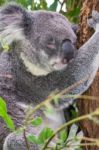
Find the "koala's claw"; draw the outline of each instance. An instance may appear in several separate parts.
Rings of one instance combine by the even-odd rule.
[[[98,12],[95,10],[92,11],[92,16],[93,20],[95,20],[98,24],[99,20],[99,12]]]
[[[99,30],[97,27],[97,24],[99,24],[99,12],[98,12],[95,10],[92,11],[92,16],[88,18],[87,22],[89,26],[95,29],[95,30]]]
[[[58,104],[54,104],[54,108],[57,110],[61,110],[65,108],[67,108],[74,103],[75,100],[72,98],[64,98],[63,100],[63,98],[59,100]]]

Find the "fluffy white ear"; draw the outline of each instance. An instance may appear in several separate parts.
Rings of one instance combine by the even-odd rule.
[[[0,39],[1,43],[3,41],[8,44],[10,45],[13,41],[17,40],[21,40],[25,38],[24,32],[25,28],[24,30],[25,26],[25,22],[24,18],[28,19],[26,20],[31,19],[28,16],[28,12],[20,6],[19,6],[15,4],[10,4],[4,7],[0,10]],[[26,26],[28,25],[28,21],[26,21]]]

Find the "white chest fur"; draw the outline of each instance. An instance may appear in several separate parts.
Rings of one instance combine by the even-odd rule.
[[[23,62],[26,67],[27,71],[31,73],[33,75],[40,76],[44,75],[44,76],[48,74],[49,72],[45,70],[39,66],[34,64],[29,61],[23,53],[21,53],[20,56],[23,61]]]

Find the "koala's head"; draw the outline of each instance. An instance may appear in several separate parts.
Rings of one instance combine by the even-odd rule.
[[[56,70],[60,70],[65,69],[69,61],[73,59],[75,54],[75,49],[74,44],[76,41],[76,36],[71,27],[71,25],[67,19],[62,15],[58,13],[54,12],[44,11],[28,11],[23,8],[22,7],[15,4],[10,4],[0,10],[0,39],[6,41],[10,46],[14,41],[18,41],[15,43],[21,43],[20,50],[19,48],[20,57],[23,61],[24,64],[28,70],[29,71],[34,75],[46,75],[51,72]]]

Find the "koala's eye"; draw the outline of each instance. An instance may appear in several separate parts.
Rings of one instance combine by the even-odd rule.
[[[49,39],[48,37],[47,44],[47,48],[52,49],[56,49],[56,44],[54,38],[50,37]]]
[[[49,44],[55,44],[55,39],[52,37],[48,37],[47,42]]]

